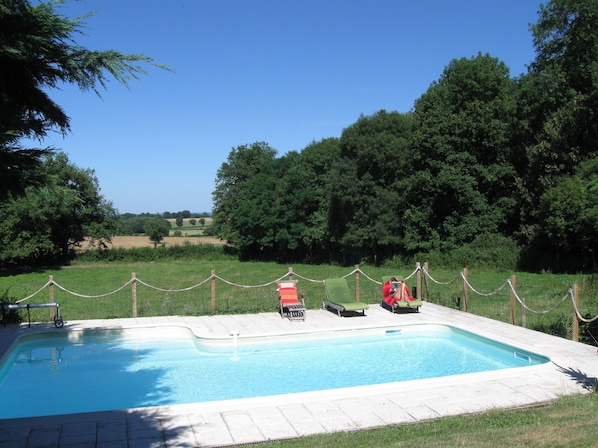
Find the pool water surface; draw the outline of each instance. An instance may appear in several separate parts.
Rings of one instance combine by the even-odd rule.
[[[369,330],[338,331],[324,334],[248,339],[207,340],[198,338],[184,327],[132,329],[106,333],[102,331],[66,332],[29,336],[19,341],[0,366],[0,395],[2,399],[0,418],[8,418],[51,415],[246,398],[396,382],[529,366],[549,362],[548,358],[490,340],[451,326],[424,324],[375,331]]]

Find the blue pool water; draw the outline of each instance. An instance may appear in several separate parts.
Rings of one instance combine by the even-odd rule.
[[[452,327],[436,325],[415,325],[362,335],[355,331],[350,335],[338,333],[283,341],[264,338],[250,343],[241,339],[236,347],[232,339],[218,343],[202,341],[183,328],[128,330],[116,332],[59,333],[28,338],[19,342],[0,367],[0,418],[51,415],[264,396],[403,381],[526,366],[548,362],[547,358],[488,340]]]

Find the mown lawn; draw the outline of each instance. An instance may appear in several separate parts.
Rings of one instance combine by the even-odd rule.
[[[90,319],[132,317],[132,285],[127,285],[134,273],[139,282],[136,287],[138,316],[232,314],[277,311],[277,295],[273,281],[284,276],[292,269],[308,308],[317,310],[326,299],[321,281],[327,278],[346,277],[351,287],[355,289],[356,275],[351,273],[356,268],[327,265],[299,265],[289,266],[273,263],[241,262],[229,259],[204,261],[176,260],[145,262],[76,263],[67,267],[19,275],[0,277],[0,291],[8,291],[9,297],[18,300],[33,294],[45,285],[51,276],[56,283],[67,291],[55,286],[53,293],[66,319]],[[520,304],[517,308],[516,324],[521,325],[524,320],[527,327],[570,338],[573,319],[572,301],[568,297],[562,301],[574,283],[580,284],[580,307],[582,314],[595,315],[598,311],[598,297],[592,276],[518,273],[472,270],[468,270],[467,279],[474,291],[468,290],[467,311],[505,322],[510,322],[510,288],[506,282],[515,274],[517,293],[534,312],[526,311],[524,316]],[[423,283],[422,291],[428,301],[455,308],[456,298],[461,297],[461,307],[464,299],[462,271],[436,269],[430,266],[428,283]],[[394,269],[360,265],[359,284],[359,299],[375,305],[380,301],[380,281],[382,276],[392,274],[405,278],[414,272],[415,266]],[[33,303],[50,301],[50,290],[46,288],[28,302]],[[47,309],[32,311],[32,319],[47,320]],[[216,275],[214,308],[212,302],[212,271]],[[414,276],[407,282],[411,286],[416,285]]]
[[[570,396],[559,399],[552,405],[539,408],[511,410],[497,410],[478,415],[447,418],[419,423],[396,426],[388,426],[378,429],[313,436],[290,440],[260,444],[263,448],[308,448],[331,447],[356,448],[366,447],[371,448],[402,448],[489,447],[593,447],[598,446],[598,392],[588,395]]]

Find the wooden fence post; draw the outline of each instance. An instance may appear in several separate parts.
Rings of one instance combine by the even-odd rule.
[[[216,303],[216,281],[215,270],[211,270],[211,307],[213,313],[215,311]]]
[[[417,269],[416,276],[416,299],[421,300],[421,295],[422,297],[421,290],[421,283],[422,285],[421,276],[421,267],[420,262],[416,262],[416,271]]]
[[[573,319],[572,338],[574,342],[579,342],[579,320],[577,315],[576,310],[579,310],[579,287],[576,282],[573,286],[574,299],[573,302]]]
[[[468,298],[468,284],[467,286],[468,280],[468,269],[465,267],[463,270],[464,281],[463,282],[463,303],[462,307],[463,311],[467,312]]]
[[[54,291],[54,286],[53,275],[49,275],[49,300],[50,304],[55,302]],[[53,322],[55,315],[55,309],[54,307],[50,307],[50,318]]]
[[[515,275],[511,275],[511,283],[512,287],[510,290],[510,321],[512,325],[515,325],[516,319],[516,307],[517,305],[515,289],[516,287],[516,280]]]
[[[355,265],[356,274],[355,277],[355,293],[356,301],[360,302],[360,284],[359,269],[359,265]]]
[[[424,275],[424,300],[427,301],[429,300],[429,284],[428,282],[429,280],[427,275]],[[424,262],[424,267],[425,273],[429,273],[429,267],[428,262]]]
[[[521,305],[521,326],[524,328],[526,328],[526,316],[525,299],[524,297],[520,297]]]
[[[132,317],[135,318],[137,317],[137,299],[136,282],[137,284],[136,278],[136,274],[134,271],[132,274]]]

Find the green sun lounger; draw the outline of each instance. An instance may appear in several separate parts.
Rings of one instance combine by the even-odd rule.
[[[380,304],[384,308],[385,308],[394,313],[398,311],[402,308],[406,310],[412,310],[419,313],[419,309],[422,305],[422,300],[418,299],[411,301],[407,302],[399,301],[395,302],[395,304],[391,305],[387,304],[382,298]],[[393,276],[384,276],[382,279],[382,284],[388,282]],[[401,278],[398,276],[394,276],[395,278]]]
[[[324,280],[324,284],[327,300],[328,301],[323,303],[323,308],[336,311],[339,317],[343,315],[358,314],[365,316],[365,310],[369,309],[368,304],[356,301],[353,296],[348,286],[346,279],[342,278],[337,278],[335,279],[328,279]]]

